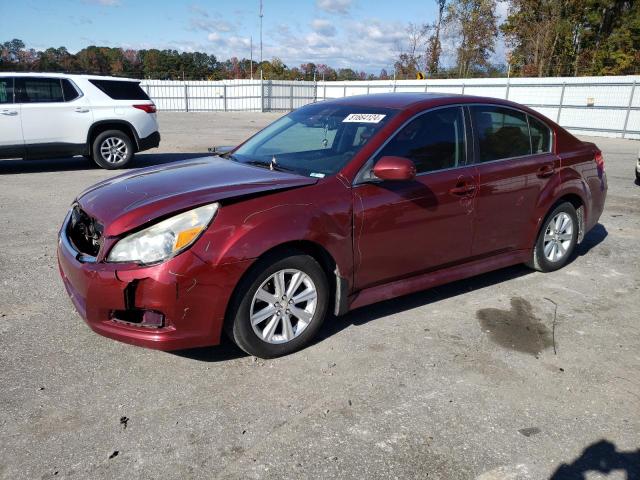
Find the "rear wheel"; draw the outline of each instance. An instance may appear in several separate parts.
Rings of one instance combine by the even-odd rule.
[[[546,218],[535,245],[531,261],[528,265],[537,270],[544,272],[548,272],[556,270],[563,267],[569,260],[574,252],[578,236],[578,221],[576,211],[573,205],[567,201],[557,206]]]
[[[227,327],[228,333],[238,346],[251,355],[263,358],[271,358],[291,353],[305,346],[315,335],[322,324],[326,315],[329,295],[326,276],[318,263],[312,257],[302,254],[264,258],[241,283],[238,288]]]
[[[125,166],[132,160],[134,152],[133,142],[127,134],[118,130],[109,130],[99,134],[95,139],[92,146],[92,157],[96,164],[105,169],[119,169]]]

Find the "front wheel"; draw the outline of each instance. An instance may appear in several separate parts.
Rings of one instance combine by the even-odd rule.
[[[579,225],[575,208],[571,203],[566,202],[557,206],[546,218],[537,239],[529,266],[537,270],[544,272],[549,272],[562,268],[570,259],[575,249],[577,242]]]
[[[129,136],[123,132],[118,130],[109,130],[99,134],[95,139],[92,146],[92,157],[96,164],[101,167],[109,170],[122,168],[128,164],[132,159],[134,154],[133,142]]]
[[[260,261],[238,287],[236,297],[233,301],[227,331],[236,344],[246,352],[257,357],[271,358],[288,354],[298,350],[310,342],[322,324],[326,315],[329,296],[327,277],[318,262],[307,254],[292,255],[267,258]]]

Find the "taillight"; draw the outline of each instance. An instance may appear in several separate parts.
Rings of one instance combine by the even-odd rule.
[[[601,151],[597,151],[595,154],[594,160],[595,160],[598,170],[603,171],[605,167],[604,162],[604,158]]]
[[[137,105],[133,105],[133,107],[144,111],[147,113],[156,113],[157,110],[155,104],[135,104]]]

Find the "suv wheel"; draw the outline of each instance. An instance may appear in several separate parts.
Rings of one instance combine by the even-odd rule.
[[[302,254],[295,254],[290,256],[268,257],[262,260],[240,284],[232,308],[226,331],[238,346],[251,355],[263,358],[270,358],[288,354],[298,350],[307,344],[313,338],[323,322],[326,315],[329,297],[328,284],[325,273],[317,262],[312,257]]]
[[[123,168],[132,160],[134,152],[133,144],[131,138],[123,132],[118,130],[109,130],[99,134],[95,139],[92,146],[93,159],[98,166],[107,169],[116,169]]]
[[[534,249],[532,258],[528,265],[535,269],[544,272],[548,272],[556,270],[563,267],[570,259],[574,251],[577,241],[579,225],[575,208],[571,203],[566,202],[557,206],[546,218],[538,236]]]

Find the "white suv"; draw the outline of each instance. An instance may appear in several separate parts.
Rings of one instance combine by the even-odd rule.
[[[23,158],[27,159],[81,155],[91,159],[101,167],[108,169],[122,168],[132,160],[134,153],[158,146],[160,141],[155,105],[140,86],[138,80],[96,76],[35,73],[0,73],[0,158]]]

